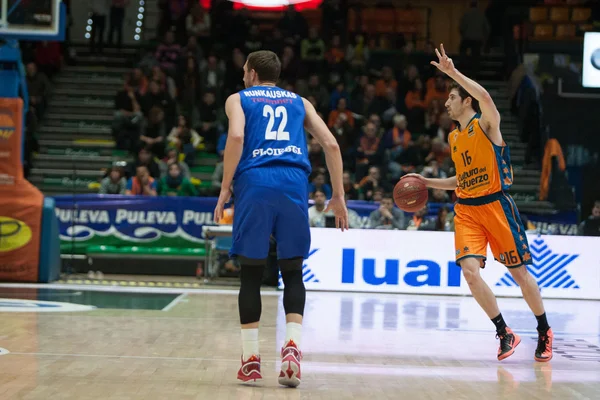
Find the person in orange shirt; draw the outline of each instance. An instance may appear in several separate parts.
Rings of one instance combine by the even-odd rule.
[[[452,156],[456,169],[456,175],[445,179],[425,178],[417,174],[406,175],[419,178],[427,187],[455,191],[458,198],[455,208],[455,241],[456,259],[473,296],[493,322],[500,342],[497,358],[502,360],[512,355],[522,339],[508,327],[499,309],[495,296],[480,274],[480,269],[484,268],[489,244],[495,259],[507,267],[514,281],[521,289],[524,298],[537,319],[538,342],[534,355],[535,361],[548,362],[553,356],[552,344],[554,335],[548,323],[538,284],[526,268],[532,261],[525,229],[514,201],[506,192],[512,185],[512,172],[509,149],[503,139],[500,129],[500,115],[489,93],[480,85],[457,70],[454,66],[452,59],[447,56],[442,45],[441,52],[435,49],[439,60],[430,62],[455,81],[445,105],[451,119],[460,124],[448,137]]]
[[[328,124],[329,128],[333,128],[340,114],[345,114],[347,118],[346,121],[351,127],[354,127],[354,117],[351,111],[347,109],[347,100],[344,98],[339,98],[337,105],[337,109],[330,112],[328,120]]]
[[[433,88],[428,88],[425,98],[425,103],[428,108],[431,103],[434,99],[438,99],[441,103],[445,102],[448,97],[449,93],[447,83],[445,79],[441,76],[435,76],[435,83]]]
[[[376,95],[379,97],[386,97],[387,89],[390,88],[396,91],[398,83],[394,77],[392,68],[385,66],[382,70],[382,79],[376,80]]]

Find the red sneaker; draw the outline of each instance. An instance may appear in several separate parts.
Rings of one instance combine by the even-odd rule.
[[[536,361],[541,362],[547,362],[551,360],[553,356],[553,351],[552,347],[553,341],[553,333],[551,328],[544,334],[540,333],[538,339],[538,345],[536,349],[534,357]]]
[[[262,380],[262,376],[260,366],[260,357],[253,355],[246,361],[242,360],[242,365],[238,372],[237,377],[238,380],[245,383],[250,382],[256,382]]]
[[[290,387],[297,387],[301,382],[301,374],[300,361],[302,358],[302,354],[294,342],[291,339],[281,350],[282,362],[280,374],[278,380],[279,384]]]
[[[507,327],[505,333],[501,334],[497,334],[496,337],[500,339],[500,346],[498,350],[498,360],[502,360],[511,356],[514,352],[515,348],[519,345],[521,341],[520,337]]]

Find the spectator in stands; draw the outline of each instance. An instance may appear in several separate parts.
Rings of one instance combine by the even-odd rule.
[[[404,229],[405,223],[404,213],[399,209],[394,207],[394,203],[391,194],[385,194],[381,200],[379,208],[370,214],[369,219],[368,228],[373,229],[391,229],[400,230]]]
[[[188,178],[184,177],[181,168],[177,162],[173,162],[168,165],[168,174],[161,179],[160,190],[160,196],[171,196],[188,197],[197,196],[198,194],[197,190]]]
[[[166,131],[164,121],[164,111],[159,107],[153,107],[150,111],[148,121],[143,124],[142,131],[140,135],[140,141],[142,142],[142,146],[150,150],[153,154],[155,156],[159,158],[163,158],[165,153],[166,139]]]
[[[369,168],[369,174],[360,180],[358,187],[362,195],[364,200],[370,201],[374,201],[374,191],[379,188],[386,193],[390,188],[386,181],[382,179],[380,170],[378,166],[373,166]]]
[[[590,216],[579,225],[578,234],[582,236],[600,236],[600,200],[595,201],[595,202]]]
[[[118,49],[122,48],[123,38],[123,28],[125,17],[125,11],[131,0],[112,0],[110,10],[110,22],[108,36],[108,43],[110,47],[113,43],[114,34],[116,33],[117,39],[116,44]]]
[[[308,71],[317,71],[321,70],[324,64],[326,48],[325,43],[320,36],[318,28],[315,26],[311,26],[307,37],[301,40],[301,59]]]
[[[307,36],[308,30],[308,25],[306,20],[302,14],[297,12],[293,5],[289,5],[287,11],[283,17],[282,17],[277,26],[288,40],[293,41],[292,44],[296,44],[300,42],[301,39]]]
[[[385,157],[388,161],[388,168],[393,179],[396,180],[402,176],[402,167],[397,161],[403,152],[411,146],[413,145],[411,132],[407,128],[407,120],[405,116],[401,114],[397,114],[394,118],[394,125],[385,135],[382,142],[383,147],[386,153]]]
[[[148,79],[144,74],[141,68],[135,68],[132,72],[128,79],[128,86],[134,90],[137,95],[142,96],[146,94],[148,90]]]
[[[280,78],[282,82],[287,83],[295,84],[298,77],[300,73],[301,67],[300,60],[296,56],[293,47],[288,45],[284,47],[283,52],[281,56],[281,71]]]
[[[348,122],[346,114],[339,114],[334,124],[330,129],[337,141],[341,151],[342,155],[345,160],[345,164],[348,164],[348,161],[352,159],[354,154],[354,147],[356,142],[355,131],[352,126]]]
[[[407,119],[409,124],[418,132],[424,130],[424,125],[426,105],[423,93],[423,87],[422,82],[419,78],[413,81],[413,87],[406,93],[405,100],[405,104],[407,111]]]
[[[187,63],[187,59],[191,57],[195,60],[197,67],[200,62],[204,57],[204,52],[202,48],[198,43],[198,39],[194,36],[189,36],[186,46],[182,48],[180,58]]]
[[[429,136],[433,138],[440,138],[443,142],[447,142],[449,134],[456,128],[456,126],[450,117],[447,112],[442,112],[439,116],[437,124],[431,125],[428,131]]]
[[[438,231],[451,231],[451,224],[449,218],[450,218],[449,213],[449,209],[447,206],[443,206],[439,208],[437,216],[435,223],[435,230]]]
[[[353,97],[353,110],[358,114],[364,116],[370,115],[374,113],[378,114],[380,110],[381,105],[381,101],[376,97],[376,91],[375,86],[371,84],[367,84],[364,89],[364,92],[358,97]]]
[[[435,126],[439,126],[439,121],[440,117],[444,112],[442,108],[442,103],[437,99],[432,99],[428,106],[427,110],[425,114],[425,127],[428,131],[435,128]]]
[[[350,127],[354,127],[354,117],[352,112],[347,109],[347,100],[344,98],[339,98],[336,109],[330,112],[328,124],[329,128],[333,128],[338,119],[339,115],[345,115],[345,121]]]
[[[430,198],[432,202],[437,203],[448,203],[450,200],[450,198],[447,191],[440,189],[431,189],[430,192]]]
[[[380,139],[375,135],[377,134],[376,125],[370,121],[364,126],[364,134],[360,139],[359,145],[357,149],[357,160],[356,171],[357,179],[362,179],[369,167],[370,166],[380,164],[381,158],[379,153],[380,145]]]
[[[152,154],[149,150],[145,148],[141,148],[138,153],[137,159],[135,163],[136,169],[138,165],[139,166],[144,166],[148,172],[151,177],[155,179],[159,179],[161,175],[160,167],[158,163],[154,159]],[[135,175],[135,169],[133,174],[130,175]]]
[[[361,34],[357,34],[348,45],[346,49],[346,60],[350,65],[354,73],[360,73],[366,71],[368,62],[370,58],[370,49],[366,42],[366,38]]]
[[[258,25],[254,24],[250,27],[249,35],[245,38],[243,48],[245,53],[248,54],[262,49],[263,43],[262,39]]]
[[[108,172],[108,176],[102,179],[99,191],[99,194],[118,195],[122,195],[126,194],[127,186],[127,181],[124,176],[124,172],[122,168],[112,167]]]
[[[197,148],[199,148],[202,143],[203,139],[195,130],[190,127],[186,116],[180,115],[178,119],[178,125],[172,129],[167,138],[169,145],[176,148],[177,150],[185,155],[185,161],[189,166],[193,166]]]
[[[161,173],[161,177],[165,177],[168,173],[168,166],[173,163],[176,163],[180,166],[181,174],[184,178],[191,179],[191,173],[188,165],[184,161],[180,160],[180,154],[176,148],[172,147],[168,147],[166,150],[166,154],[159,164],[160,169]]]
[[[325,54],[325,58],[327,70],[330,74],[334,74],[337,76],[330,80],[337,81],[346,71],[347,67],[347,63],[345,60],[345,52],[343,48],[341,43],[341,39],[340,35],[333,35],[329,48]]]
[[[104,45],[104,35],[106,23],[106,19],[109,13],[110,1],[112,0],[89,0],[89,5],[91,14],[92,26],[91,24],[90,51],[94,55],[97,51],[102,54]]]
[[[126,80],[123,89],[116,94],[114,102],[114,107],[115,111],[112,124],[112,131],[118,148],[132,152],[135,152],[140,136],[140,130],[144,121],[142,111],[140,104],[141,100],[139,96]]]
[[[335,87],[330,96],[330,109],[333,110],[337,108],[339,103],[339,101],[342,97],[348,101],[349,97],[344,84],[343,82],[336,82]]]
[[[215,93],[211,91],[206,91],[203,96],[199,111],[200,123],[200,134],[204,140],[210,151],[214,151],[217,143],[219,129],[223,129],[219,121],[223,118],[223,109],[217,106]]]
[[[185,72],[180,75],[179,79],[178,89],[179,103],[182,110],[185,114],[190,116],[190,121],[195,121],[199,119],[198,112],[198,106],[201,96],[201,88],[200,75],[198,65],[194,57],[187,57]]]
[[[224,80],[225,97],[232,93],[235,93],[239,91],[244,89],[243,81],[241,78],[244,74],[243,67],[246,61],[246,57],[242,51],[238,48],[234,48],[232,52],[232,56],[225,71]]]
[[[409,230],[434,231],[436,227],[436,220],[433,218],[428,216],[428,207],[424,206],[422,209],[414,213],[413,217],[409,220],[406,229]]]
[[[484,12],[478,8],[478,4],[477,0],[472,0],[470,9],[465,12],[462,17],[460,23],[460,36],[461,34],[460,50],[461,60],[466,60],[464,70],[470,71],[468,76],[472,76],[476,79],[479,75],[481,49],[487,40],[490,32],[490,27]],[[470,49],[470,58],[465,57]]]
[[[166,75],[164,71],[158,66],[154,66],[151,73],[150,80],[158,83],[159,87],[169,95],[173,99],[177,97],[177,87],[174,79],[170,76]]]
[[[175,42],[175,33],[171,31],[167,31],[164,37],[164,41],[159,45],[154,56],[159,63],[161,68],[168,74],[173,76],[175,73],[178,59],[181,53],[181,46]]]
[[[343,175],[343,179],[344,191],[347,200],[359,200],[359,192],[355,183],[352,179],[351,171],[344,171]]]
[[[313,174],[313,179],[309,182],[308,186],[308,190],[309,196],[317,191],[324,193],[327,199],[331,199],[332,193],[332,189],[330,185],[326,183],[325,174],[321,172],[317,172]]]
[[[329,94],[325,86],[321,84],[319,75],[316,73],[314,73],[309,76],[308,82],[306,86],[300,87],[300,83],[298,89],[300,95],[308,99],[308,97],[313,96],[315,99],[317,104],[316,107],[317,110],[322,111],[327,110],[329,106]]]
[[[431,152],[426,156],[425,160],[425,164],[427,164],[434,159],[439,167],[445,164],[447,159],[450,157],[450,149],[448,143],[437,136],[431,140]]]
[[[204,51],[205,51],[210,47],[211,37],[210,38],[211,31],[211,17],[209,13],[202,8],[200,4],[196,2],[189,13],[186,18],[186,31],[189,37],[193,37],[197,39]]]
[[[176,104],[169,94],[160,88],[159,83],[155,81],[151,81],[149,84],[149,91],[145,95],[141,97],[140,102],[143,114],[147,118],[149,117],[149,113],[152,108],[156,106],[162,108],[165,113],[165,124],[168,126],[173,126],[175,122],[175,116]]]
[[[376,95],[381,97],[385,97],[387,93],[388,89],[392,89],[395,93],[397,91],[398,83],[394,76],[392,68],[388,66],[383,66],[381,74],[381,79],[377,80],[376,85]]]
[[[225,66],[224,62],[220,61],[216,55],[212,54],[207,57],[206,63],[202,63],[200,67],[201,87],[202,92],[213,91],[219,94],[224,85],[225,73]]]
[[[443,76],[437,75],[434,81],[434,85],[432,88],[428,88],[425,98],[425,105],[430,108],[432,101],[437,100],[439,104],[444,104],[448,98],[449,94],[447,82]]]
[[[40,121],[45,111],[48,96],[51,90],[50,83],[47,78],[43,73],[39,72],[35,63],[31,62],[26,65],[26,81],[29,98],[29,105],[34,108],[35,115]]]
[[[311,227],[325,227],[325,219],[326,215],[333,215],[332,212],[325,213],[326,196],[324,192],[318,189],[310,196],[314,201],[314,205],[309,208],[308,211],[309,223]]]
[[[127,183],[126,194],[128,195],[132,195],[157,196],[157,187],[155,179],[150,175],[148,169],[145,165],[139,164],[136,168],[136,175],[129,179]]]
[[[325,155],[322,147],[318,141],[314,138],[310,138],[309,142],[308,155],[309,160],[311,164],[312,170],[315,171],[325,170],[326,166]]]

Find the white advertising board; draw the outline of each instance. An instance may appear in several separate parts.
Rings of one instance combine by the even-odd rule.
[[[450,232],[394,231],[380,230],[351,230],[344,232],[335,229],[313,228],[310,256],[304,263],[303,270],[305,285],[308,290],[464,295],[470,294],[468,286],[455,262],[454,235]],[[542,236],[528,235],[533,264],[529,268],[545,298],[600,299],[600,238],[590,237]],[[496,295],[522,297],[520,288],[512,278],[507,268],[495,261],[489,251],[485,269],[480,272]]]

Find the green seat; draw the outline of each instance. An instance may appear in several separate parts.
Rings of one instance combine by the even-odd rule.
[[[192,174],[197,173],[210,173],[210,174],[214,173],[215,167],[216,166],[198,166],[190,168],[190,171]]]
[[[206,252],[204,248],[187,248],[165,247],[151,247],[129,246],[121,246],[123,247],[98,245],[87,247],[87,254],[113,254],[136,255],[172,256],[184,256],[193,257],[191,256],[204,257]]]

